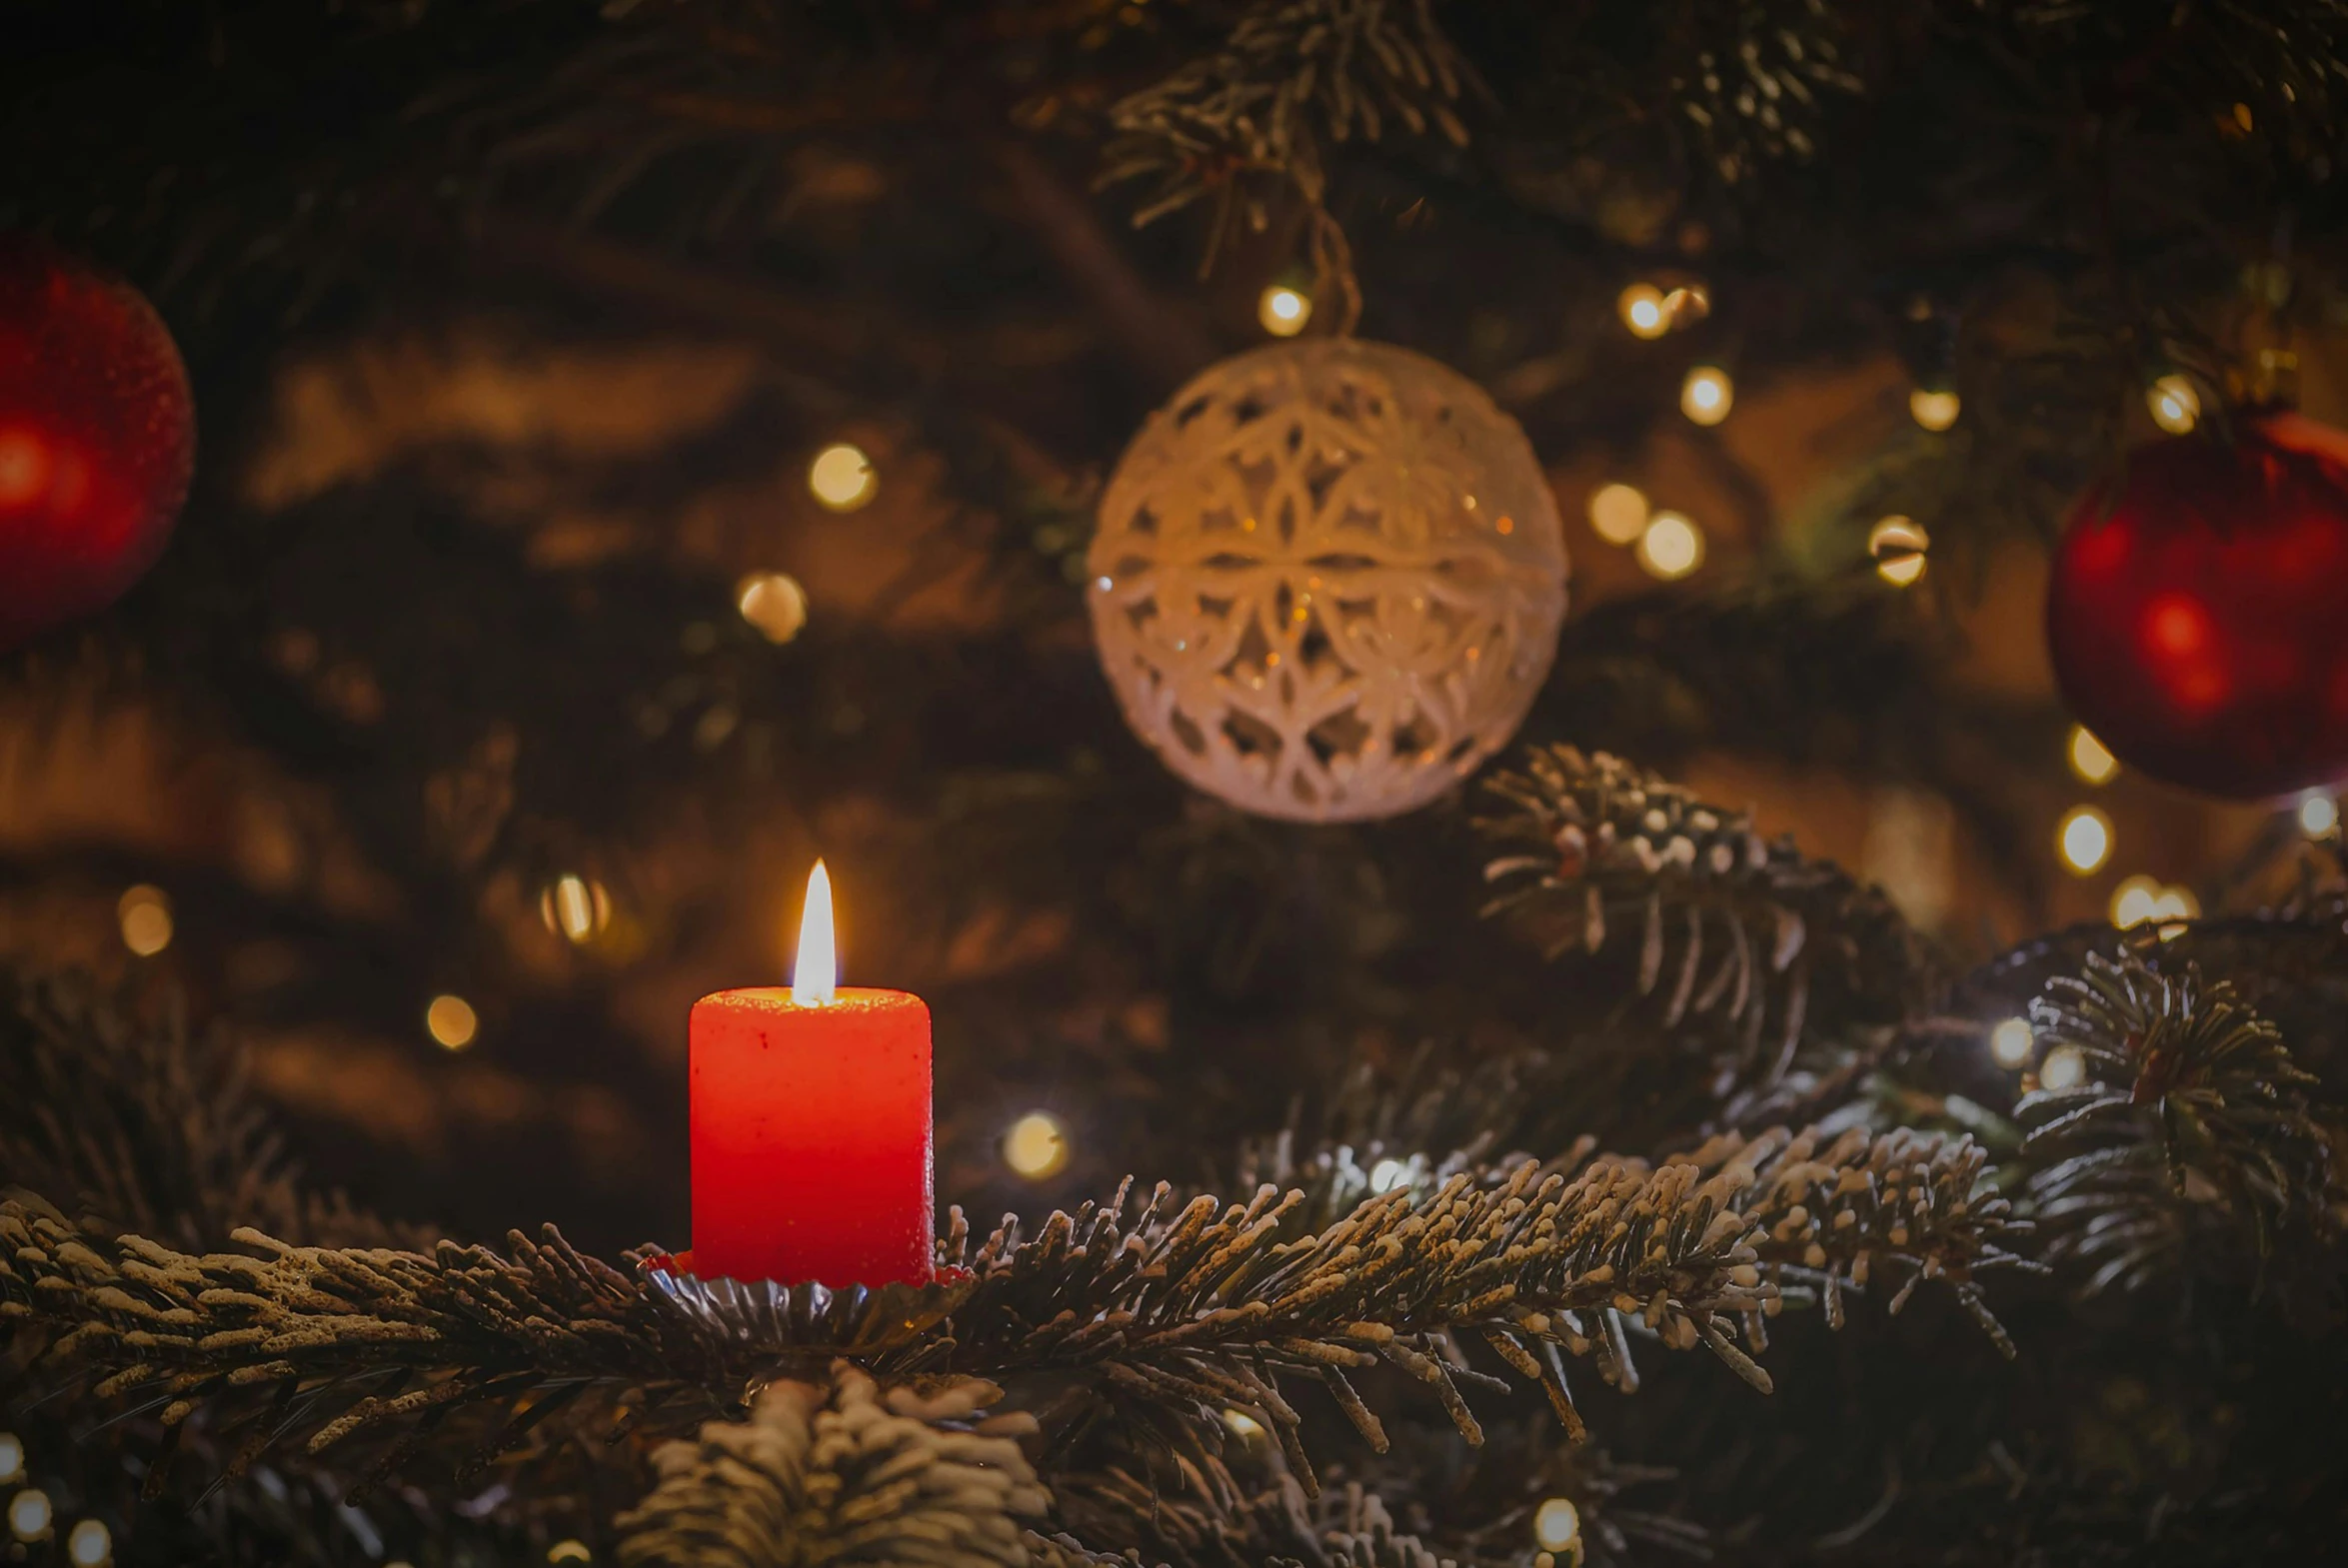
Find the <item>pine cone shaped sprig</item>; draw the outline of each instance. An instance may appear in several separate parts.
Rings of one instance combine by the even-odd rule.
[[[1032,1558],[1023,1520],[1042,1516],[1050,1501],[1017,1439],[1035,1431],[1035,1419],[1026,1413],[990,1414],[1002,1390],[977,1379],[956,1379],[925,1393],[904,1385],[883,1390],[869,1374],[841,1361],[826,1386],[785,1380],[762,1391],[746,1420],[709,1422],[695,1439],[666,1444],[653,1455],[660,1482],[639,1508],[621,1518],[621,1561],[631,1568],[775,1568],[843,1561],[1025,1568]]]
[[[2031,1092],[2016,1107],[2028,1135],[2029,1201],[2049,1234],[2048,1258],[2084,1269],[2083,1294],[2136,1289],[2192,1261],[2219,1267],[2241,1260],[2243,1242],[2254,1259],[2265,1260],[2288,1228],[2332,1231],[2330,1143],[2309,1102],[2316,1079],[2297,1066],[2276,1025],[2245,1004],[2229,982],[2205,983],[2197,966],[2164,975],[2141,953],[2125,950],[2116,958],[2090,954],[2078,976],[2057,976],[2030,1006],[2044,1064],[2075,1055],[2077,1082]]]

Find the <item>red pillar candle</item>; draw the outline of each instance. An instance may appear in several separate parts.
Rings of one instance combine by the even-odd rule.
[[[926,1003],[907,992],[837,986],[829,878],[820,861],[811,877],[793,986],[729,990],[703,998],[690,1014],[690,1077],[693,1249],[685,1264],[700,1276],[821,1282],[835,1287],[929,1281],[934,1271],[934,1217],[931,1026]]]

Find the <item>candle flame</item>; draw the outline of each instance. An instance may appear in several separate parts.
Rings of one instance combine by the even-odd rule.
[[[823,861],[819,858],[810,874],[792,986],[793,1002],[805,1006],[824,1006],[835,1002],[838,973],[831,882]]]

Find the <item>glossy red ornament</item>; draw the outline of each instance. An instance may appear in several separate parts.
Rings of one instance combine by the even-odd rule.
[[[2278,414],[2241,427],[2232,444],[2198,434],[2156,441],[2132,453],[2116,493],[2099,485],[2076,507],[2055,555],[2048,601],[2048,637],[2058,682],[2076,717],[2123,762],[2151,777],[2219,796],[2260,800],[2348,780],[2348,436],[2294,414]]]
[[[43,243],[0,235],[0,650],[109,604],[151,567],[164,548],[191,478],[195,435],[191,395],[184,366],[170,335],[147,301],[129,285],[101,276]]]

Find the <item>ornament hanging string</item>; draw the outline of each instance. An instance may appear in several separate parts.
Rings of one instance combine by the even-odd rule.
[[[1351,248],[1341,226],[1322,204],[1314,202],[1311,212],[1311,253],[1315,276],[1314,291],[1317,298],[1333,299],[1337,306],[1332,335],[1349,339],[1356,330],[1362,310],[1362,296],[1352,260]]]

